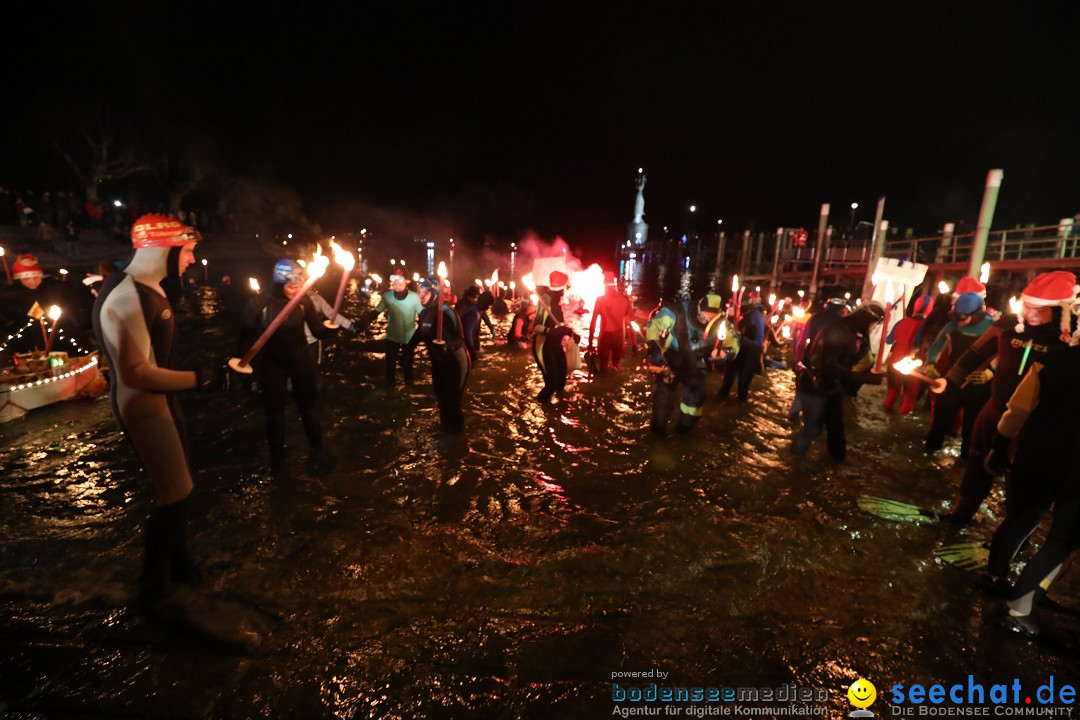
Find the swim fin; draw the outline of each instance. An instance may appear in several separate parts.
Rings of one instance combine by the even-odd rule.
[[[989,548],[982,542],[969,542],[942,546],[934,551],[935,556],[943,562],[954,567],[966,570],[983,570],[987,567],[989,555]]]
[[[913,524],[936,522],[937,518],[933,511],[911,504],[896,500],[874,496],[862,496],[857,499],[857,504],[860,509],[882,519]]]

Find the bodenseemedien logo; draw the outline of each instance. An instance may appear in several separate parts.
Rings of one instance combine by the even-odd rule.
[[[856,718],[871,718],[875,716],[873,712],[866,709],[876,700],[877,695],[875,686],[869,681],[864,678],[859,678],[848,688],[848,695],[850,703],[857,709],[849,713],[849,717]]]

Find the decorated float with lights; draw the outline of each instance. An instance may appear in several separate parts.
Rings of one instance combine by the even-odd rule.
[[[98,352],[86,352],[73,338],[65,336],[62,328],[58,328],[60,314],[58,309],[52,307],[48,316],[52,321],[50,329],[46,330],[45,318],[32,316],[21,330],[9,336],[0,348],[4,350],[10,342],[33,330],[33,325],[40,324],[46,349],[12,355],[12,363],[0,367],[0,424],[23,417],[30,411],[59,402],[79,397],[96,397],[107,391],[107,383],[102,375]],[[73,352],[51,350],[54,341],[70,348]]]

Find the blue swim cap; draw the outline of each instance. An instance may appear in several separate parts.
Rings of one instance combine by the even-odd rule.
[[[280,284],[286,284],[300,282],[304,280],[305,271],[296,261],[289,259],[281,259],[275,264],[273,272],[273,282]]]
[[[983,308],[983,301],[980,295],[974,292],[964,292],[956,300],[953,307],[953,311],[959,314],[970,315]]]
[[[419,289],[427,291],[431,293],[437,293],[439,290],[439,278],[432,276],[422,280],[419,285]]]

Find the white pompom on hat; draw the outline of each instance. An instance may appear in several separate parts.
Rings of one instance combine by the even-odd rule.
[[[1022,302],[1030,306],[1039,307],[1061,307],[1061,329],[1063,336],[1071,336],[1071,314],[1070,310],[1080,291],[1073,273],[1065,271],[1053,271],[1040,274],[1024,289],[1021,298]],[[1022,315],[1020,315],[1016,327],[1016,332],[1023,332],[1025,328]]]

